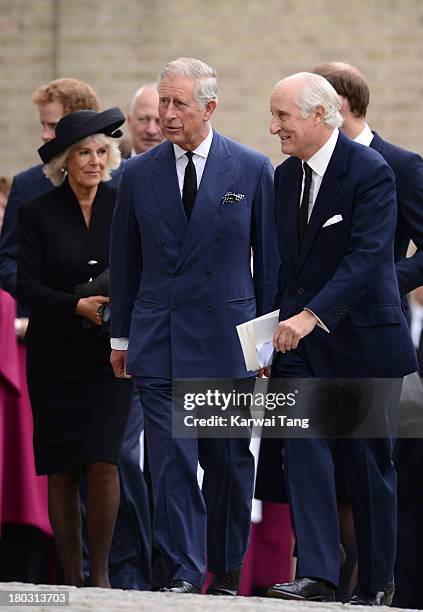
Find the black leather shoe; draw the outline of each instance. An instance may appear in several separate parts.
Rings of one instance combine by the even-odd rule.
[[[201,593],[200,589],[191,583],[183,580],[175,580],[171,582],[169,587],[164,587],[159,590],[162,592],[169,592],[187,594],[185,593],[195,594],[199,594]]]
[[[276,584],[268,589],[266,593],[267,597],[277,598],[289,600],[300,600],[326,602],[335,601],[335,587],[328,582],[319,579],[305,578],[306,577],[297,579],[292,582],[286,583]]]
[[[395,591],[395,583],[392,581],[387,585],[383,591],[372,593],[367,592],[358,586],[355,593],[344,603],[351,605],[378,606],[390,606],[392,602]]]
[[[223,574],[215,574],[212,579],[206,591],[206,594],[213,595],[217,595],[236,596],[239,590],[240,578],[242,566],[239,567]]]

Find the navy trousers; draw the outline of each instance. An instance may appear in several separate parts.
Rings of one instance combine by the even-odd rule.
[[[172,438],[172,384],[170,379],[134,377],[134,383],[140,395],[144,411],[145,431],[154,498],[153,539],[162,552],[167,565],[168,580],[186,580],[199,588],[203,586],[206,570],[206,556],[209,570],[215,573],[224,573],[241,565],[247,548],[249,538],[254,477],[254,460],[249,448],[249,439],[214,439]],[[197,465],[198,461],[204,470],[203,486],[200,491],[197,479]]]
[[[287,438],[285,442],[285,477],[297,545],[297,577],[311,577],[327,580],[337,587],[339,578],[340,540],[333,456],[334,439],[314,438]],[[396,494],[396,474],[392,460],[393,438],[338,438],[336,442],[343,457],[348,488],[350,493],[356,530],[359,559],[358,580],[360,586],[369,592],[381,591],[392,578],[396,552],[396,527],[397,517]],[[305,351],[300,349],[276,356],[272,372],[272,378],[312,378],[313,374]],[[399,401],[402,379],[391,379],[386,381],[394,402]]]

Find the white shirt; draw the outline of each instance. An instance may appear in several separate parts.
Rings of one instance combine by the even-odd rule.
[[[308,166],[312,169],[312,181],[310,191],[310,197],[308,213],[308,220],[309,220],[325,173],[335,148],[339,134],[339,130],[335,128],[327,142],[307,161]],[[304,187],[305,174],[303,169],[303,177],[300,201],[301,204]]]
[[[354,139],[355,140],[353,141],[366,146],[370,146],[371,143],[374,137],[374,135],[371,130],[367,123],[366,122],[364,129]]]
[[[213,136],[213,131],[211,127],[208,135],[193,152],[193,156],[192,159],[196,169],[197,183],[197,189],[199,188],[212,142]],[[182,198],[185,169],[188,163],[188,159],[186,155],[186,151],[174,143],[173,145],[174,149],[176,167],[180,192]],[[121,350],[127,350],[128,346],[128,338],[111,338],[110,342],[112,349]]]
[[[213,130],[210,128],[209,134],[196,149],[192,151],[193,155],[192,160],[196,168],[197,184],[197,189],[199,188],[206,163],[212,142],[213,136]],[[183,149],[176,144],[173,144],[175,156],[178,180],[181,196],[182,197],[184,179],[185,169],[188,163],[188,159],[186,155],[187,151]]]

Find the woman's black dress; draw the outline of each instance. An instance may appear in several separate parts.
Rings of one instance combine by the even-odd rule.
[[[22,206],[19,212],[19,236],[18,299],[30,308],[30,320],[26,337],[28,385],[34,420],[34,449],[37,474],[56,474],[74,470],[96,461],[108,461],[117,463],[132,398],[132,383],[128,380],[115,378],[109,361],[110,351],[109,336],[98,327],[84,328],[82,324],[83,318],[74,314],[78,299],[73,294],[74,286],[97,276],[108,267],[110,226],[115,202],[116,190],[100,182],[93,205],[90,226],[87,228],[80,206],[67,181],[63,185]]]

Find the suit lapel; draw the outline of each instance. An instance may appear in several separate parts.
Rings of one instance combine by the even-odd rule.
[[[297,266],[297,270],[301,267],[309,253],[314,241],[322,226],[324,218],[329,208],[332,204],[340,188],[342,182],[339,178],[345,174],[348,154],[346,143],[346,137],[340,133],[333,153],[325,173],[315,202],[301,249]]]
[[[277,194],[279,211],[278,216],[281,235],[284,235],[285,244],[295,265],[298,259],[299,248],[298,237],[298,220],[302,180],[303,176],[301,163],[298,159],[286,178],[279,182]]]
[[[174,151],[172,143],[168,142],[158,146],[156,153],[152,161],[152,171],[151,173],[154,190],[157,198],[158,204],[163,214],[165,220],[180,243],[182,244],[188,225],[180,194]]]
[[[182,246],[175,270],[179,268],[190,254],[209,224],[210,220],[215,213],[224,195],[228,189],[235,169],[235,161],[224,138],[214,131],[212,143],[206,163],[190,220],[184,238]]]

